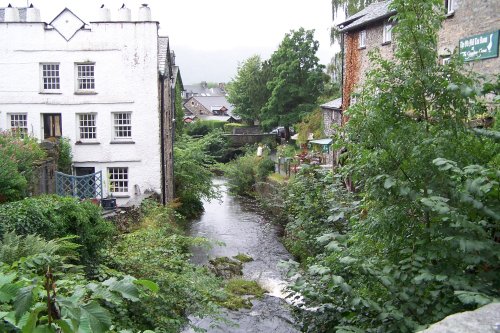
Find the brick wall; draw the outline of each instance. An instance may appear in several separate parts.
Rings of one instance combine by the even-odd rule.
[[[456,49],[458,50],[459,39],[475,35],[494,31],[500,29],[500,0],[455,0],[454,14],[446,18],[439,33],[438,49],[441,56],[447,53],[447,49],[452,52]],[[487,75],[496,74],[500,73],[500,58],[495,58],[473,61],[468,63],[469,67],[476,72]]]

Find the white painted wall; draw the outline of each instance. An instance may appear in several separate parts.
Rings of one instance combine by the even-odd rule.
[[[134,196],[134,185],[138,185],[142,193],[149,188],[159,192],[161,187],[160,131],[158,87],[158,26],[156,22],[107,22],[90,24],[90,29],[80,30],[68,42],[55,30],[49,28],[43,23],[0,23],[0,129],[10,129],[9,113],[27,113],[29,131],[39,139],[43,138],[42,113],[62,113],[62,135],[71,139],[75,166],[91,166],[106,173],[107,167],[129,167],[129,197]],[[75,95],[75,62],[95,62],[95,95]],[[77,113],[95,112],[97,116],[97,145],[74,145],[78,141],[77,122]],[[132,144],[112,144],[112,112],[132,112]],[[41,94],[41,81],[40,66],[42,62],[60,62],[61,94]],[[118,204],[124,204],[130,198],[118,198]]]

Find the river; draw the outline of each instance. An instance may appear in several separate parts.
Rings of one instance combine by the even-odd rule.
[[[277,266],[280,261],[291,259],[290,255],[279,240],[279,229],[268,221],[257,205],[254,200],[233,197],[229,195],[223,178],[215,178],[213,184],[222,188],[222,199],[204,203],[205,213],[191,224],[190,235],[197,237],[204,237],[216,242],[223,242],[226,246],[215,246],[211,249],[201,248],[193,249],[193,262],[202,265],[207,263],[209,259],[224,256],[231,257],[241,253],[251,256],[254,260],[244,264],[243,277],[248,280],[255,280],[268,292],[262,299],[252,301],[252,308],[235,311],[224,310],[224,316],[234,324],[216,324],[209,318],[200,319],[196,318],[190,318],[194,325],[206,329],[208,333],[272,333],[289,333],[300,332],[294,324],[289,305],[285,302],[282,290],[286,284],[283,271]],[[191,328],[183,333],[194,332]]]

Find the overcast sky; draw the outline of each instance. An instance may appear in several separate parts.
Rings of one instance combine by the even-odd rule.
[[[43,22],[49,22],[66,6],[87,23],[93,20],[99,7],[103,4],[110,9],[112,18],[123,2],[132,10],[132,21],[136,18],[139,6],[145,2],[151,7],[153,20],[160,21],[160,35],[169,36],[171,48],[177,54],[176,63],[180,66],[184,83],[189,84],[202,81],[217,82],[228,82],[236,73],[238,63],[255,54],[259,54],[263,59],[267,59],[278,46],[286,33],[301,27],[316,30],[315,38],[321,43],[318,55],[322,64],[327,64],[336,50],[330,45],[329,32],[332,22],[331,0],[174,0],[33,0],[29,2],[40,9]],[[4,7],[11,3],[15,6],[26,6],[27,0],[0,0],[0,7]]]

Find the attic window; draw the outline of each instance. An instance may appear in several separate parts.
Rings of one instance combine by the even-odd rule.
[[[359,48],[365,48],[366,46],[366,30],[361,30],[359,34]]]

